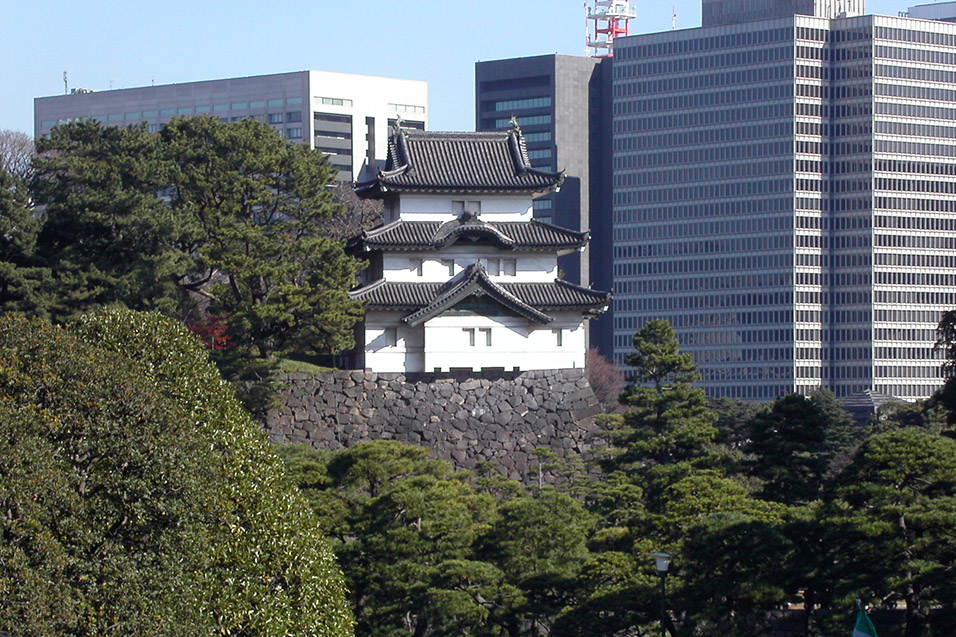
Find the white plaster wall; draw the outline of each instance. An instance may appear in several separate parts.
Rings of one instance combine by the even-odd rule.
[[[553,324],[541,326],[521,318],[451,315],[435,317],[424,324],[426,349],[424,365],[426,371],[447,371],[452,368],[470,368],[474,370],[485,368],[504,368],[507,372],[516,368],[524,370],[584,367],[585,331],[580,317],[575,321],[571,313],[563,313]],[[481,328],[490,329],[492,344],[487,345]],[[470,345],[470,334],[465,329],[475,329],[475,346]],[[563,330],[561,347],[557,345],[557,329]]]
[[[366,316],[365,339],[365,348],[366,368],[378,372],[417,372],[424,371],[424,326],[411,327],[401,321],[403,312],[381,312],[369,311]],[[394,344],[390,344],[387,335],[387,328],[394,328],[397,339]]]
[[[442,259],[455,259],[455,275],[477,261],[483,259],[487,268],[487,259],[514,259],[516,263],[516,272],[514,276],[502,274],[490,277],[497,282],[552,282],[557,276],[557,262],[554,254],[524,253],[513,253],[489,247],[480,250],[470,246],[453,246],[437,254],[421,253],[389,253],[383,257],[383,278],[388,281],[419,282],[444,282],[451,278],[447,265],[442,263]],[[417,275],[417,268],[413,268],[412,259],[422,259],[422,276]]]
[[[453,211],[453,200],[481,201],[480,218],[485,221],[529,221],[532,217],[532,197],[515,195],[507,196],[478,196],[474,194],[464,193],[460,195],[401,195],[398,205],[400,217],[407,220],[419,220],[423,221],[450,220],[458,217]]]

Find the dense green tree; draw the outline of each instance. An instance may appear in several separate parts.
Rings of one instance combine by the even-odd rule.
[[[508,634],[514,636],[547,634],[554,617],[573,601],[574,578],[589,555],[587,543],[594,521],[579,501],[552,488],[543,488],[532,494],[507,500],[499,506],[496,519],[482,539],[481,555],[501,569],[509,582],[522,592],[523,601],[508,620]]]
[[[29,196],[26,182],[0,168],[0,311],[19,311],[32,314],[45,315],[45,309],[49,304],[50,271],[37,261],[35,254],[37,235],[41,227],[41,222],[29,205]]]
[[[947,421],[947,411],[940,403],[939,394],[929,399],[911,402],[888,403],[880,406],[875,416],[873,425],[868,429],[872,433],[883,433],[904,428],[918,428],[930,433],[946,434],[950,430]]]
[[[157,310],[169,315],[188,313],[186,293],[179,284],[179,277],[192,274],[193,261],[177,247],[186,232],[187,220],[175,215],[166,201],[156,195],[168,182],[168,165],[162,160],[158,135],[146,133],[144,127],[105,127],[93,122],[76,122],[55,127],[49,136],[39,140],[32,191],[36,204],[42,206],[42,227],[37,238],[36,256],[53,271],[51,303],[46,310],[55,321],[64,321],[90,309],[116,304],[139,310]]]
[[[748,402],[740,399],[722,397],[709,400],[709,405],[716,418],[715,425],[718,431],[717,442],[731,449],[742,450],[749,441],[751,432],[750,427],[752,421],[763,411],[767,409],[767,405],[763,403]]]
[[[305,503],[292,487],[256,425],[241,408],[194,338],[182,327],[157,315],[123,311],[85,317],[68,330],[9,314],[0,318],[0,469],[0,484],[0,588],[6,603],[0,606],[0,630],[29,634],[285,635],[290,634],[350,635],[351,622],[337,565]]]
[[[626,363],[633,368],[633,374],[622,398],[626,411],[621,416],[610,416],[611,453],[604,465],[607,470],[621,470],[634,475],[643,489],[646,502],[651,509],[659,508],[656,503],[666,486],[713,460],[711,446],[718,433],[703,391],[693,386],[699,375],[690,355],[680,353],[677,338],[671,326],[665,321],[656,320],[649,323],[634,336],[635,352],[627,357]]]
[[[468,473],[454,472],[448,462],[429,459],[429,449],[382,439],[330,454],[293,446],[278,449],[300,487],[327,527],[333,529],[334,545],[351,591],[359,635],[490,635],[521,598],[520,592],[505,581],[504,573],[492,563],[475,558],[475,543],[493,521],[496,507],[493,497],[473,490]]]
[[[331,453],[289,445],[278,450],[317,514],[333,532],[334,547],[342,563],[356,609],[359,635],[507,635],[515,637],[547,634],[555,618],[577,601],[577,575],[591,555],[586,545],[595,521],[578,499],[550,487],[527,490],[519,485],[481,479],[482,491],[471,486],[472,474],[453,471],[447,462],[429,459],[429,450],[382,439]]]
[[[824,435],[823,458],[827,465],[827,475],[831,476],[837,473],[847,465],[858,447],[873,431],[870,423],[861,424],[854,421],[853,416],[843,408],[832,392],[820,386],[810,394],[810,400],[820,411],[824,420]]]
[[[204,518],[205,484],[213,468],[213,460],[203,449],[185,412],[135,366],[120,355],[104,351],[46,323],[5,315],[0,320],[0,492],[0,596],[0,631],[34,635],[96,635],[110,632],[171,635],[208,633],[216,624],[199,611],[206,595],[194,572],[209,566],[200,525]]]
[[[250,119],[228,125],[209,117],[173,119],[157,133],[147,133],[143,127],[113,128],[93,122],[76,122],[55,127],[49,137],[39,141],[33,189],[35,203],[42,205],[42,226],[36,240],[36,261],[54,274],[44,312],[62,321],[88,309],[116,304],[135,309],[156,310],[189,323],[215,316],[225,320],[224,342],[231,346],[217,352],[221,368],[232,378],[265,378],[275,367],[277,357],[305,357],[337,352],[352,345],[352,327],[360,315],[360,306],[346,297],[360,265],[345,254],[341,243],[328,237],[321,224],[341,212],[328,188],[335,173],[321,152],[285,142],[273,128]]]
[[[720,513],[737,513],[765,522],[778,521],[785,510],[779,504],[753,498],[746,488],[734,479],[721,475],[716,471],[699,471],[670,485],[664,493],[662,512],[655,521],[661,535],[675,544],[692,535],[691,529],[701,518]]]
[[[582,565],[576,578],[575,603],[567,608],[555,619],[551,634],[557,637],[577,637],[584,634],[593,637],[649,636],[659,634],[659,603],[658,580],[649,555],[661,547],[645,542],[641,542],[627,551],[606,551],[593,553]]]
[[[361,315],[359,305],[348,300],[346,292],[353,284],[358,264],[344,254],[341,244],[323,235],[318,224],[342,211],[334,202],[329,187],[335,171],[321,153],[301,144],[288,144],[270,127],[249,118],[227,126],[210,117],[176,118],[160,130],[161,150],[171,169],[172,214],[190,221],[189,244],[179,247],[192,258],[195,270],[179,283],[211,299],[210,312],[227,315],[232,342],[262,358],[293,353],[306,356],[345,349],[352,345],[351,328]]]
[[[851,608],[849,601],[864,592],[877,601],[903,601],[906,606],[906,637],[921,635],[950,635],[956,613],[956,583],[952,571],[956,558],[956,539],[953,534],[956,523],[956,440],[915,429],[903,429],[871,437],[864,443],[850,465],[841,473],[834,500],[826,512],[831,529],[829,536],[831,554],[836,560],[831,573],[838,589],[844,593],[843,606]],[[929,630],[928,619],[931,612],[946,618],[941,631]]]
[[[684,614],[684,635],[713,635],[745,637],[770,634],[770,612],[787,600],[786,572],[782,565],[792,548],[777,519],[755,518],[743,512],[728,511],[704,516],[687,530],[681,553],[683,587],[677,600]]]
[[[747,450],[754,455],[751,464],[753,473],[764,481],[762,496],[770,500],[790,504],[812,501],[820,497],[828,465],[825,446],[827,429],[826,415],[821,407],[810,399],[797,393],[777,398],[770,410],[759,415],[752,423],[751,441]]]

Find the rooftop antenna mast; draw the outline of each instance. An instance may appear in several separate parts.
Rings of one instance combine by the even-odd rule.
[[[613,57],[613,42],[615,38],[628,35],[628,21],[637,16],[628,0],[590,0],[585,4],[588,27],[586,46],[589,55],[593,57]]]

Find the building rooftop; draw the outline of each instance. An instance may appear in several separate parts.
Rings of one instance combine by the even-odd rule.
[[[382,197],[386,192],[418,192],[523,193],[532,194],[549,192],[558,189],[564,180],[564,174],[534,168],[531,164],[523,135],[517,126],[509,130],[490,132],[427,132],[404,129],[396,124],[390,136],[386,166],[374,179],[357,184],[356,191],[361,197],[372,198]]]
[[[907,12],[908,17],[919,19],[927,19],[945,21],[956,21],[956,2],[941,2],[930,4],[923,4],[910,7]]]

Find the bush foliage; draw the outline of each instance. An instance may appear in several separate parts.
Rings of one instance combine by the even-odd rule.
[[[32,635],[150,634],[155,635],[349,635],[352,630],[341,575],[315,520],[268,447],[258,427],[243,410],[194,337],[181,326],[158,315],[123,310],[85,316],[65,329],[17,315],[0,316],[0,476],[0,597],[0,630]]]

